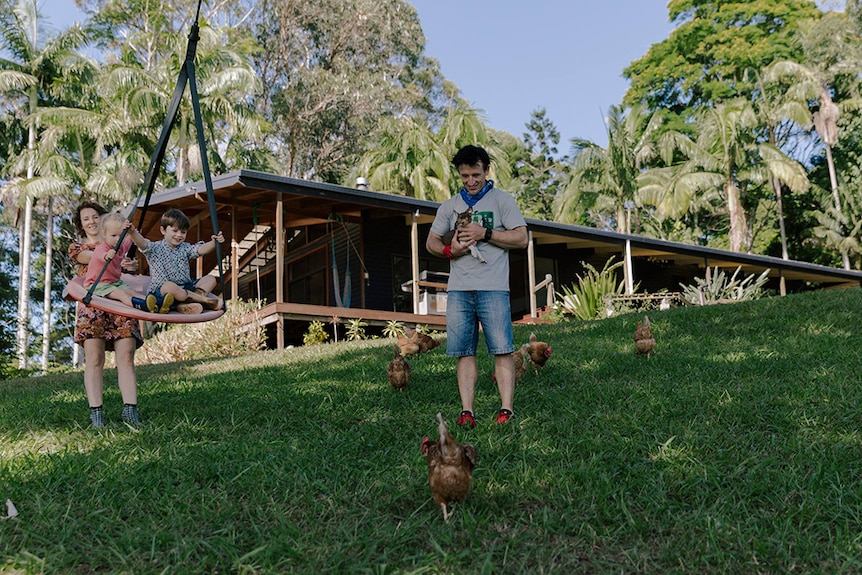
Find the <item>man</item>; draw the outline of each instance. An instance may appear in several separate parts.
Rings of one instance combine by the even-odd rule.
[[[473,409],[478,370],[476,355],[479,325],[481,324],[488,352],[495,356],[495,371],[501,406],[495,421],[499,424],[507,423],[513,414],[514,378],[513,341],[509,292],[509,265],[508,250],[526,248],[528,241],[526,223],[513,197],[507,193],[494,187],[494,182],[488,179],[490,160],[488,153],[480,147],[468,145],[458,151],[452,161],[459,173],[463,186],[461,191],[440,206],[427,238],[426,248],[430,253],[450,259],[447,307],[447,355],[458,358],[457,377],[462,409],[457,425],[474,428],[476,424]],[[455,224],[459,214],[466,212],[472,207],[472,222],[456,229]],[[477,248],[482,258],[471,255],[471,247]]]

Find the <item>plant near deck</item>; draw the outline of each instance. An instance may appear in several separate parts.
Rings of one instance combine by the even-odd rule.
[[[365,328],[368,324],[361,318],[354,318],[347,321],[346,336],[348,341],[356,341],[366,339],[366,335]]]
[[[384,337],[391,338],[396,338],[400,335],[403,335],[405,332],[403,323],[397,320],[388,320],[382,332]]]
[[[328,340],[329,336],[322,321],[317,320],[310,323],[306,332],[303,336],[303,343],[308,346],[312,345],[316,345],[324,343]]]
[[[261,324],[259,312],[262,305],[260,300],[245,301],[236,299],[228,302],[225,313],[213,321],[185,324],[166,324],[167,328],[146,340],[146,344],[136,354],[136,363],[140,365],[151,363],[167,363],[167,362],[242,355],[263,349],[266,341],[265,330]],[[108,354],[110,360],[113,364],[113,354]]]
[[[610,257],[600,273],[594,266],[586,262],[581,262],[587,273],[583,276],[578,275],[578,282],[570,287],[562,285],[563,292],[557,294],[560,301],[560,306],[564,312],[574,315],[577,319],[586,320],[597,319],[605,310],[605,297],[622,294],[625,287],[624,280],[617,280],[616,270],[623,265],[622,261],[613,264],[614,257]]]
[[[693,305],[706,305],[746,301],[760,298],[765,294],[763,287],[768,280],[769,268],[758,276],[751,274],[741,279],[737,278],[741,271],[741,266],[736,269],[732,276],[728,277],[717,265],[710,274],[710,268],[706,268],[706,278],[694,278],[696,283],[692,285],[686,285],[680,284],[682,288],[682,296],[685,301]]]

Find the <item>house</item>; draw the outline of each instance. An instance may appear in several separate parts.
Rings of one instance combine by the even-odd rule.
[[[223,278],[225,296],[266,300],[262,313],[272,347],[301,342],[309,321],[361,318],[371,326],[382,326],[391,321],[445,328],[445,280],[449,262],[429,254],[423,245],[439,203],[329,184],[310,182],[254,171],[241,170],[211,178],[218,226],[228,240],[215,253],[198,262],[196,274],[212,273]],[[534,317],[558,287],[575,283],[586,262],[601,270],[610,257],[625,263],[623,276],[629,291],[637,284],[640,292],[678,291],[681,284],[692,284],[695,277],[704,277],[706,268],[718,267],[732,273],[740,266],[746,276],[769,270],[769,288],[784,293],[826,288],[861,286],[862,273],[771,257],[744,254],[559,223],[527,219],[531,240],[527,249],[510,252],[513,319]],[[206,186],[200,182],[152,194],[148,207],[140,206],[132,219],[146,237],[158,238],[159,217],[169,206],[183,210],[192,222],[187,241],[210,240],[213,230]],[[221,255],[220,272],[216,256]]]

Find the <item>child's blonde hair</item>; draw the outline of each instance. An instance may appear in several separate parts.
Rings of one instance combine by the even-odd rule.
[[[104,240],[104,231],[109,224],[117,224],[122,228],[125,222],[125,217],[118,211],[111,212],[100,215],[100,239]]]

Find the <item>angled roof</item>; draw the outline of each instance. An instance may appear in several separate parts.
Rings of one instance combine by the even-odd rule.
[[[283,203],[284,227],[290,227],[325,222],[334,212],[345,218],[359,220],[363,213],[367,217],[417,214],[421,222],[430,222],[440,203],[324,183],[312,182],[256,171],[240,170],[212,177],[213,190],[218,212],[219,227],[229,238],[242,238],[257,224],[274,225],[279,192]],[[768,268],[771,276],[816,283],[828,287],[862,286],[862,272],[766,256],[739,253],[580,226],[527,218],[527,222],[537,246],[556,244],[572,249],[590,248],[599,253],[622,254],[628,242],[633,257],[643,257],[672,262],[676,265],[690,265],[729,268],[742,267],[745,273],[760,273]],[[148,238],[158,237],[158,223],[165,204],[183,210],[192,222],[188,240],[207,239],[213,234],[205,184],[201,181],[153,194],[140,229]],[[137,225],[141,214],[140,210],[133,218]],[[214,260],[204,264],[214,266]]]

